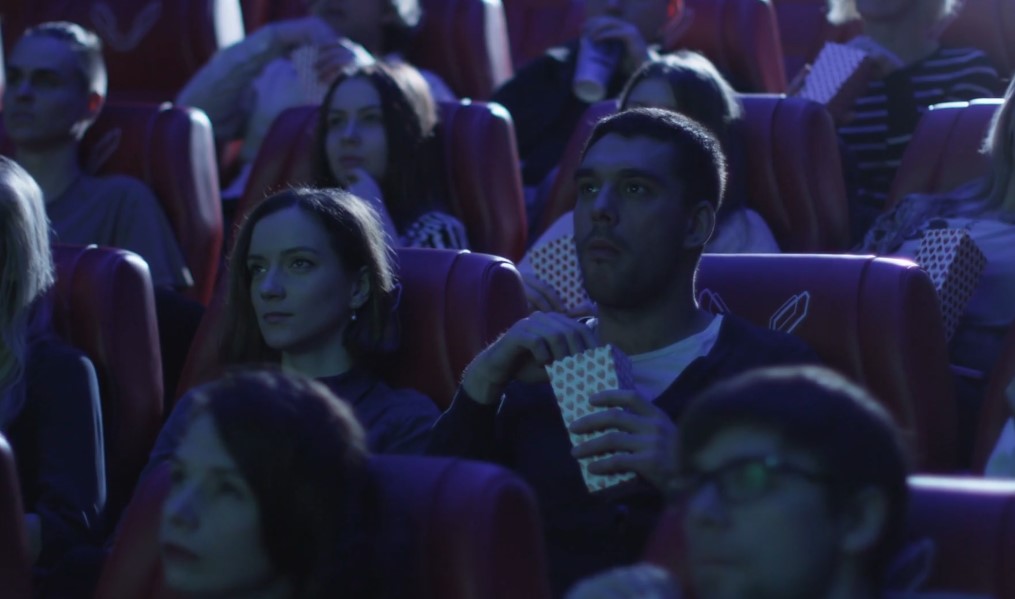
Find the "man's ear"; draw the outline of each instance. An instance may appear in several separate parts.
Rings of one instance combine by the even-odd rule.
[[[847,500],[839,515],[841,530],[840,545],[843,552],[847,554],[858,555],[865,553],[877,544],[887,524],[888,500],[884,490],[869,487],[861,490]]]
[[[711,237],[715,226],[716,217],[715,210],[711,203],[705,200],[700,200],[689,210],[683,244],[684,249],[703,248]]]
[[[362,266],[356,274],[353,282],[350,299],[350,307],[355,310],[360,308],[366,303],[369,298],[371,290],[369,271],[368,266]]]

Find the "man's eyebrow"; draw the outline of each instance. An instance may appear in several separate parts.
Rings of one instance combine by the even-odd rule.
[[[590,168],[586,167],[582,167],[575,170],[574,175],[573,175],[575,179],[592,176],[594,174],[594,170]]]

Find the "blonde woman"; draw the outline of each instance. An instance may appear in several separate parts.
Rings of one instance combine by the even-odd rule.
[[[15,453],[30,546],[37,573],[56,565],[70,549],[98,541],[106,493],[100,403],[95,369],[86,356],[60,342],[51,331],[49,305],[45,294],[55,279],[49,243],[49,229],[41,190],[34,180],[14,162],[0,156],[0,298],[0,412],[0,431],[7,437]]]

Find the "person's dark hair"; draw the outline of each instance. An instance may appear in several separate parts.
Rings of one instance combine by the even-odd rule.
[[[708,58],[694,51],[683,50],[644,62],[628,80],[618,100],[621,111],[629,108],[629,95],[644,80],[662,80],[668,85],[676,102],[675,110],[703,125],[717,137],[726,157],[731,171],[722,203],[722,210],[717,219],[721,221],[727,215],[743,206],[746,199],[746,190],[742,180],[743,168],[743,158],[737,150],[742,144],[736,144],[737,125],[743,118],[743,108],[732,86]]]
[[[684,468],[688,467],[694,456],[722,431],[741,426],[756,427],[776,433],[788,447],[804,452],[815,459],[824,477],[831,508],[837,510],[859,491],[872,487],[883,492],[888,503],[885,525],[878,542],[868,553],[867,567],[873,582],[880,583],[885,569],[904,540],[908,493],[907,479],[908,459],[902,436],[890,415],[863,389],[830,369],[814,366],[760,368],[716,385],[691,402],[680,420],[679,454]]]
[[[280,354],[266,345],[260,332],[250,295],[252,278],[246,263],[252,236],[256,224],[269,215],[294,207],[312,216],[324,227],[332,247],[348,274],[355,274],[365,267],[369,273],[370,293],[356,320],[348,323],[345,330],[345,346],[355,359],[361,359],[371,354],[389,352],[398,341],[389,334],[398,297],[391,251],[378,215],[365,201],[341,189],[292,188],[278,192],[259,203],[242,222],[238,230],[235,245],[229,259],[229,281],[227,301],[220,328],[220,353],[223,364],[278,363]]]
[[[89,92],[95,92],[104,98],[107,93],[107,73],[102,52],[102,42],[96,34],[75,23],[63,21],[56,21],[43,23],[27,29],[23,34],[22,39],[30,37],[48,37],[64,43],[73,53],[76,59],[78,71],[82,78],[82,83]]]
[[[590,148],[606,135],[615,134],[625,138],[644,137],[669,144],[673,147],[673,170],[684,186],[684,201],[689,204],[704,200],[718,210],[724,193],[726,180],[726,161],[719,142],[714,135],[699,123],[679,113],[667,110],[652,108],[636,108],[608,116],[598,122],[582,150],[580,158],[582,162]]]
[[[425,81],[415,68],[403,62],[382,63],[378,62],[367,66],[354,67],[341,73],[331,85],[321,105],[314,142],[314,171],[318,185],[324,187],[344,187],[344,182],[338,180],[333,173],[327,156],[326,145],[328,130],[328,109],[335,91],[346,81],[356,77],[366,79],[377,91],[381,102],[388,153],[387,168],[383,180],[377,182],[383,194],[385,205],[398,231],[402,232],[423,212],[441,205],[443,173],[440,148],[436,142],[437,113],[435,104]]]
[[[325,386],[309,378],[272,371],[237,371],[194,389],[189,423],[205,414],[210,415],[221,441],[257,500],[265,549],[277,572],[294,586],[294,597],[362,596],[358,591],[369,592],[366,573],[373,568],[363,520],[373,492],[368,471],[365,433],[348,404],[333,395]],[[340,569],[344,575],[336,576],[335,569]],[[335,583],[349,588],[334,588]]]

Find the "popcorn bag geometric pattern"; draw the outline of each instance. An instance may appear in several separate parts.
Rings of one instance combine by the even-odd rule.
[[[929,229],[924,231],[922,239],[913,260],[927,272],[938,292],[945,327],[946,339],[950,340],[956,330],[969,300],[975,291],[987,262],[986,258],[965,229]]]
[[[314,65],[318,54],[318,47],[311,45],[302,45],[291,52],[290,59],[296,71],[307,104],[321,104],[329,87],[320,81]]]
[[[826,105],[833,116],[845,114],[851,108],[853,103],[865,90],[870,80],[874,75],[874,64],[864,51],[838,43],[827,42],[814,61],[810,71],[797,95]]]
[[[570,310],[588,301],[589,298],[584,288],[581,274],[578,264],[577,253],[573,236],[567,235],[550,241],[543,245],[533,249],[530,255],[530,262],[537,277],[552,286],[563,302],[565,307]]]
[[[622,352],[611,345],[606,345],[558,360],[545,366],[566,427],[575,420],[586,415],[609,408],[589,406],[589,396],[601,391],[615,389],[634,389],[634,382],[630,361]],[[634,473],[603,475],[588,472],[588,463],[614,454],[605,454],[590,458],[579,459],[580,469],[589,492],[601,491],[636,477]],[[569,432],[573,446],[601,435],[607,431],[590,434],[574,434]]]

